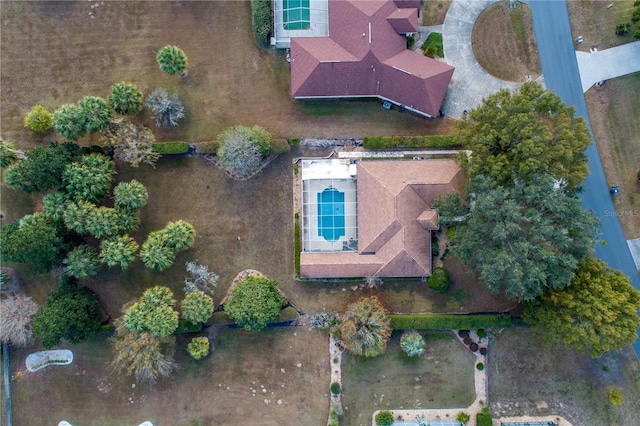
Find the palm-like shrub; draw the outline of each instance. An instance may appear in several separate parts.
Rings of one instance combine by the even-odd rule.
[[[88,216],[93,210],[97,208],[96,205],[87,201],[81,200],[77,202],[69,202],[67,203],[62,216],[65,226],[69,229],[81,234],[86,233],[86,220]]]
[[[124,317],[124,324],[130,331],[138,333],[150,332],[151,334],[163,337],[173,333],[178,328],[178,314],[173,308],[175,304],[175,300],[173,294],[169,288],[160,286],[156,286],[145,291],[138,301],[125,310]]]
[[[53,127],[58,133],[70,140],[75,141],[86,134],[85,117],[81,108],[73,104],[63,104],[53,112]]]
[[[85,129],[90,133],[92,133],[106,129],[108,127],[112,117],[112,112],[110,107],[105,100],[99,97],[91,96],[86,96],[78,102],[78,107],[80,108],[84,123]]]
[[[118,114],[125,115],[132,115],[138,112],[142,108],[143,100],[143,95],[136,85],[123,82],[114,84],[111,88],[111,93],[108,100],[110,105]]]
[[[29,129],[36,132],[43,133],[47,131],[52,128],[53,124],[53,114],[48,110],[38,103],[37,105],[33,106],[29,112],[24,119],[24,126]]]
[[[182,301],[181,305],[182,315],[184,319],[194,324],[205,323],[212,315],[214,307],[213,300],[201,291],[196,291],[186,295],[185,299]]]
[[[170,75],[173,75],[181,73],[187,68],[187,58],[184,52],[176,46],[168,45],[162,48],[158,53],[156,58],[161,70]]]
[[[173,263],[175,255],[175,251],[170,247],[167,244],[165,235],[163,231],[154,231],[149,234],[140,251],[140,257],[147,267],[161,271],[171,266]]]
[[[17,161],[18,156],[18,152],[13,144],[0,139],[0,167],[5,168],[13,164]]]
[[[185,250],[193,245],[195,238],[195,230],[193,226],[184,220],[179,220],[174,222],[169,222],[163,230],[167,246],[176,251]]]
[[[102,201],[110,188],[114,178],[115,168],[113,162],[108,158],[99,154],[90,154],[84,156],[78,161],[68,165],[63,174],[63,184],[72,199],[76,201],[83,200],[97,203]]]
[[[129,233],[137,229],[139,222],[139,217],[136,211],[124,211],[116,209],[118,216],[118,228],[120,233]]]
[[[32,339],[32,331],[31,322],[38,309],[37,304],[28,297],[22,296],[10,295],[0,299],[0,341],[17,346],[26,346]]]
[[[144,105],[151,109],[156,122],[156,126],[161,127],[178,126],[179,122],[184,116],[184,107],[176,94],[169,96],[166,90],[162,89],[157,89],[148,96]]]
[[[188,352],[194,359],[198,360],[205,356],[209,353],[210,347],[210,343],[207,337],[194,337],[188,345]]]
[[[138,250],[138,245],[129,235],[125,234],[126,235],[117,236],[107,240],[103,240],[100,245],[100,260],[105,263],[110,267],[118,265],[124,270],[134,261]]]
[[[277,288],[278,283],[275,280],[263,277],[248,277],[247,279],[237,284],[229,296],[224,306],[225,312],[239,325],[250,331],[256,331],[260,330],[270,323],[278,319],[280,312],[285,301],[281,294]]]
[[[369,357],[374,357],[382,354],[386,351],[388,339],[390,338],[392,331],[390,325],[390,321],[384,308],[376,297],[371,297],[365,298],[350,305],[343,317],[343,321],[340,327],[341,336],[346,347],[354,354]]]
[[[148,200],[148,193],[146,187],[141,183],[136,180],[132,180],[128,182],[122,182],[115,186],[114,191],[113,190],[115,200],[114,201],[116,209],[120,211],[134,211],[146,205]]]
[[[109,238],[117,235],[119,231],[118,227],[119,221],[119,216],[115,209],[107,207],[101,207],[94,209],[87,215],[85,229],[88,232],[98,239]]]
[[[55,221],[61,221],[65,210],[69,201],[68,197],[66,193],[59,191],[54,192],[56,193],[45,195],[43,199],[43,211],[46,216]]]
[[[424,350],[425,343],[424,339],[418,332],[414,331],[410,331],[403,334],[400,341],[400,345],[402,349],[409,357],[413,357],[418,356],[423,354]]]
[[[86,245],[82,245],[75,248],[67,254],[67,257],[62,261],[65,266],[65,272],[69,275],[79,278],[85,278],[96,275],[100,267],[100,261],[96,250]]]
[[[238,125],[222,132],[218,137],[219,148],[217,152],[220,163],[224,169],[231,173],[246,177],[258,169],[263,158],[271,153],[271,135],[264,129],[258,126],[250,128],[246,126]]]
[[[394,418],[392,413],[388,410],[382,410],[377,413],[375,417],[376,426],[391,426],[394,422]]]

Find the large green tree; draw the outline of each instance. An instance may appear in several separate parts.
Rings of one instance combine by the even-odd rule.
[[[100,324],[101,310],[98,300],[92,292],[85,287],[78,284],[73,278],[63,277],[58,290],[52,292],[47,296],[45,305],[38,310],[33,320],[33,330],[35,335],[43,340],[43,347],[48,348],[58,345],[62,338],[72,343],[77,344],[87,339],[91,333],[95,332]]]
[[[84,114],[81,108],[73,104],[63,104],[53,112],[53,126],[56,131],[67,139],[74,141],[85,135],[86,131],[85,118]]]
[[[217,152],[220,162],[223,168],[231,173],[241,176],[247,176],[254,172],[258,169],[263,158],[271,153],[271,135],[264,129],[258,126],[250,127],[239,125],[234,127],[227,129],[218,135],[219,148]]]
[[[86,96],[78,102],[78,106],[80,109],[86,131],[92,133],[106,129],[108,127],[112,117],[112,110],[106,101],[100,97],[90,96]]]
[[[16,163],[9,166],[4,173],[5,181],[9,187],[27,192],[41,191],[47,190],[61,186],[63,173],[67,165],[73,162],[80,154],[80,148],[76,145],[72,143],[67,143],[59,144],[55,141],[50,143],[47,148],[37,147],[27,153],[26,157]]]
[[[602,261],[587,256],[580,264],[570,286],[559,289],[547,289],[537,298],[525,305],[524,319],[543,334],[545,341],[549,344],[562,343],[582,353],[587,353],[592,357],[600,357],[606,352],[620,349],[638,339],[637,330],[640,326],[640,319],[637,314],[640,309],[640,292],[631,286],[629,278],[619,271],[611,269]]]
[[[236,284],[224,305],[224,310],[238,325],[243,327],[247,330],[256,331],[263,329],[268,324],[278,319],[285,300],[277,288],[278,283],[273,279],[262,277],[250,277]]]
[[[468,219],[456,227],[456,237],[451,246],[453,253],[479,275],[482,282],[492,291],[497,292],[504,287],[507,297],[522,300],[531,300],[542,292],[546,287],[561,288],[569,285],[579,261],[592,251],[598,234],[598,221],[591,212],[582,209],[580,199],[555,187],[553,177],[546,175],[533,182],[517,181],[511,188],[498,186],[483,176],[476,177],[469,183],[469,191],[476,194],[474,208]]]
[[[178,313],[173,309],[176,302],[170,289],[162,286],[156,286],[145,291],[142,295],[139,300],[134,303],[126,309],[123,318],[124,324],[130,331],[138,333],[150,333],[162,337],[172,334],[178,328]]]
[[[184,52],[176,46],[172,45],[166,45],[157,54],[156,58],[161,70],[170,75],[173,75],[181,73],[187,68],[187,58]]]
[[[376,296],[372,296],[360,300],[348,306],[347,310],[343,316],[340,331],[342,339],[347,349],[356,355],[368,357],[374,357],[383,354],[386,350],[388,341],[391,335],[392,331],[390,324],[390,320],[385,309]]]
[[[0,253],[4,261],[20,263],[28,263],[33,265],[35,272],[44,273],[49,271],[57,265],[64,255],[66,247],[60,227],[54,222],[42,213],[36,213],[25,216],[18,221],[4,226],[0,231]]]
[[[470,176],[485,175],[500,185],[511,186],[515,181],[534,182],[540,174],[549,174],[563,187],[574,189],[582,183],[588,174],[587,157],[584,151],[591,142],[589,131],[583,118],[575,116],[574,108],[566,106],[556,94],[545,90],[539,83],[532,82],[523,84],[519,91],[514,92],[504,89],[486,98],[479,107],[471,110],[466,119],[459,122],[456,140],[473,151],[468,166]]]
[[[139,247],[137,243],[129,235],[125,234],[102,241],[100,245],[100,252],[99,256],[101,261],[111,267],[118,265],[124,270],[134,261]]]
[[[64,171],[63,176],[63,184],[72,199],[76,201],[82,200],[97,203],[101,202],[104,198],[112,185],[114,178],[115,168],[113,162],[108,158],[100,154],[89,154],[83,156],[77,161],[67,166]]]
[[[110,105],[118,114],[125,115],[132,115],[139,111],[142,107],[143,101],[143,95],[138,89],[136,85],[124,82],[120,82],[113,85],[110,90],[111,93],[108,100]]]

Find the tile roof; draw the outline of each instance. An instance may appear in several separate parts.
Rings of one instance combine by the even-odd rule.
[[[416,32],[419,2],[407,0],[329,0],[329,37],[291,38],[291,93],[294,98],[380,97],[408,106],[423,114],[433,116],[437,115],[453,73],[454,68],[407,49],[405,33]]]
[[[359,161],[357,167],[358,253],[301,253],[301,277],[355,277],[368,276],[391,277],[418,277],[431,275],[431,230],[437,229],[437,213],[431,207],[436,198],[449,193],[458,190],[464,179],[463,172],[454,160],[424,160],[420,161]]]

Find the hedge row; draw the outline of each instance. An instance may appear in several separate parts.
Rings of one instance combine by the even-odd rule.
[[[265,48],[270,46],[270,37],[272,25],[271,24],[271,0],[253,0],[253,20],[254,28],[257,40],[259,46]]]
[[[187,142],[179,141],[172,142],[157,142],[153,144],[153,150],[158,153],[162,155],[175,154],[186,154],[189,150],[189,146]]]
[[[196,153],[201,154],[216,154],[219,147],[219,143],[216,141],[208,141],[206,142],[201,142],[196,144]]]
[[[395,330],[426,329],[437,330],[450,330],[492,328],[506,328],[512,325],[510,316],[503,314],[479,314],[475,315],[441,314],[390,314],[391,323],[391,327]]]
[[[453,136],[431,135],[425,135],[423,136],[373,136],[365,137],[363,141],[363,147],[367,149],[398,148],[446,148],[461,147],[459,143],[455,142]]]

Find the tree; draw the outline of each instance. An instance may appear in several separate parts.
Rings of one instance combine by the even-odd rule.
[[[42,191],[47,190],[61,186],[62,182],[62,176],[67,165],[75,160],[80,155],[80,148],[76,145],[72,143],[67,143],[59,144],[55,141],[50,143],[47,148],[37,147],[30,151],[25,158],[16,163],[9,166],[4,173],[6,183],[9,187],[27,192]]]
[[[67,139],[74,141],[83,136],[86,132],[85,116],[81,108],[73,104],[63,104],[53,112],[53,126],[56,131]]]
[[[60,228],[52,221],[42,213],[36,213],[25,216],[18,221],[4,226],[0,231],[0,253],[4,261],[32,264],[36,272],[43,273],[50,271],[58,264],[64,254],[66,248]]]
[[[277,281],[264,277],[250,277],[238,283],[233,289],[224,305],[224,312],[239,325],[250,331],[256,331],[260,330],[270,323],[278,319],[285,300],[277,288]]]
[[[145,105],[152,111],[157,127],[161,127],[178,126],[179,122],[184,116],[184,108],[181,102],[175,93],[170,98],[165,89],[157,89],[146,98]]]
[[[154,384],[158,378],[169,377],[178,366],[173,357],[175,350],[175,337],[171,335],[162,337],[147,333],[139,333],[131,332],[120,317],[115,323],[116,327],[116,334],[111,340],[114,352],[114,358],[110,365],[116,371],[125,371],[128,376],[133,375],[138,382]]]
[[[186,269],[190,276],[185,279],[184,293],[187,294],[197,291],[201,291],[207,293],[211,296],[214,294],[219,279],[219,275],[209,270],[208,266],[204,265],[201,265],[194,261],[186,262]]]
[[[65,209],[66,210],[69,199],[67,194],[61,191],[57,191],[54,193],[45,195],[43,199],[43,210],[44,214],[52,220],[57,222],[62,220]]]
[[[146,205],[148,200],[148,193],[146,187],[135,179],[128,182],[120,182],[114,189],[114,203],[117,210],[122,211],[134,211]]]
[[[218,137],[219,146],[217,154],[220,162],[223,168],[231,173],[246,177],[258,169],[263,158],[271,153],[271,135],[264,129],[258,126],[250,128],[246,126],[238,125],[222,132]]]
[[[170,75],[181,74],[187,67],[187,58],[184,52],[176,46],[168,45],[162,48],[158,53],[156,58],[161,70]]]
[[[545,342],[552,345],[561,342],[581,353],[587,353],[594,358],[602,356],[606,351],[619,350],[637,339],[637,330],[640,326],[640,319],[637,314],[640,309],[640,292],[632,287],[628,277],[621,272],[610,268],[602,261],[587,256],[580,264],[569,287],[557,289],[547,289],[537,298],[525,305],[524,318],[535,329],[543,333]]]
[[[372,297],[364,298],[350,305],[343,316],[343,320],[340,326],[340,331],[344,344],[348,350],[357,355],[368,357],[374,357],[383,354],[386,350],[387,344],[392,332],[390,325],[390,320],[384,308],[379,301],[377,297],[373,296]]]
[[[100,254],[99,256],[101,261],[111,267],[118,265],[124,270],[134,261],[139,247],[138,245],[129,235],[125,234],[126,235],[117,236],[107,240],[103,240],[100,245]]]
[[[138,89],[136,85],[124,82],[120,82],[113,85],[110,89],[111,93],[108,99],[110,105],[118,114],[125,115],[132,115],[138,112],[142,108],[143,100],[143,95]]]
[[[149,234],[140,251],[140,257],[147,267],[161,271],[171,266],[173,263],[175,256],[175,250],[168,246],[165,234],[163,231],[154,231]]]
[[[32,301],[30,297],[13,295],[9,295],[0,299],[0,341],[16,346],[25,346],[30,343],[33,334],[32,327],[32,320],[38,309],[37,304]]]
[[[391,426],[394,422],[394,418],[392,413],[388,410],[382,410],[377,413],[375,417],[376,426]]]
[[[24,126],[29,129],[36,132],[43,133],[47,131],[52,128],[53,124],[53,114],[41,105],[37,104],[38,105],[33,106],[29,112],[24,119]]]
[[[137,229],[139,223],[139,219],[138,215],[136,211],[125,211],[116,209],[118,216],[118,228],[120,233],[129,233]]]
[[[207,337],[194,337],[188,345],[188,351],[191,356],[196,360],[198,360],[202,358],[208,354],[210,349],[210,343]]]
[[[184,220],[180,220],[168,223],[162,232],[164,233],[166,245],[176,251],[182,251],[192,246],[195,239],[195,230],[193,226]]]
[[[111,187],[114,178],[115,168],[113,162],[108,158],[100,154],[89,154],[81,157],[78,161],[68,165],[65,169],[63,175],[62,183],[72,199],[76,201],[82,200],[97,203],[102,201]]]
[[[178,314],[173,308],[176,302],[170,289],[166,287],[156,286],[145,291],[142,295],[140,299],[125,310],[123,318],[124,324],[130,331],[137,333],[144,333],[148,332],[154,335],[162,337],[172,334],[178,328]]]
[[[591,212],[582,209],[580,199],[556,188],[554,179],[550,176],[541,176],[534,182],[517,181],[512,188],[496,186],[486,178],[480,176],[470,181],[469,192],[476,194],[475,207],[468,219],[456,227],[456,237],[451,246],[452,251],[462,263],[470,265],[490,291],[497,292],[503,287],[508,298],[525,301],[533,299],[547,287],[560,288],[568,286],[580,260],[593,250],[598,232],[598,221]]]
[[[470,178],[480,175],[488,177],[500,185],[510,186],[517,182],[534,182],[540,174],[549,174],[563,187],[574,189],[582,183],[588,174],[587,157],[584,152],[591,142],[590,133],[583,118],[575,116],[574,108],[565,106],[559,96],[545,89],[536,82],[524,83],[519,91],[513,93],[504,89],[486,98],[480,106],[469,111],[468,118],[459,123],[457,133],[455,137],[458,142],[472,150],[473,154],[468,165]]]
[[[442,292],[446,291],[450,283],[450,279],[448,271],[443,267],[437,267],[433,269],[431,276],[427,277],[427,286],[432,289],[437,291]]]
[[[17,161],[19,152],[11,142],[7,142],[1,139],[0,140],[0,168],[6,168],[13,164]]]
[[[433,208],[437,210],[439,223],[443,225],[452,225],[463,220],[469,213],[469,208],[462,200],[458,193],[452,192],[443,197],[437,198],[433,204]]]
[[[78,107],[80,108],[86,131],[92,133],[106,129],[108,127],[112,117],[112,112],[110,107],[105,100],[99,97],[91,96],[86,96],[78,102]]]
[[[63,261],[66,274],[78,278],[87,278],[96,275],[100,267],[100,262],[97,250],[86,245],[80,245],[71,250]]]
[[[400,341],[400,345],[402,349],[409,357],[413,357],[422,355],[424,351],[425,341],[423,337],[416,331],[410,331],[403,334]]]
[[[214,306],[212,298],[200,291],[188,293],[181,304],[182,315],[184,319],[194,324],[205,323],[211,316],[213,312]]]
[[[160,154],[154,152],[153,145],[155,141],[155,137],[148,128],[141,126],[137,126],[127,120],[123,120],[118,122],[113,122],[110,132],[109,141],[111,145],[115,147],[114,152],[115,158],[128,163],[133,167],[138,167],[140,163],[145,163],[154,166],[156,161],[160,158]]]
[[[118,227],[120,219],[118,214],[115,209],[103,206],[94,209],[87,214],[85,228],[87,232],[88,232],[98,239],[111,238],[119,233],[119,229]]]
[[[81,200],[77,202],[68,202],[65,206],[62,216],[63,221],[67,229],[74,231],[81,234],[86,233],[86,222],[88,215],[98,207],[96,205],[87,201]]]
[[[57,290],[48,294],[44,306],[39,308],[33,320],[33,331],[36,337],[42,338],[44,348],[48,349],[59,344],[62,338],[74,344],[80,343],[88,338],[90,334],[96,331],[100,325],[101,308],[97,299],[93,293],[85,287],[78,284],[73,278],[63,277]]]

